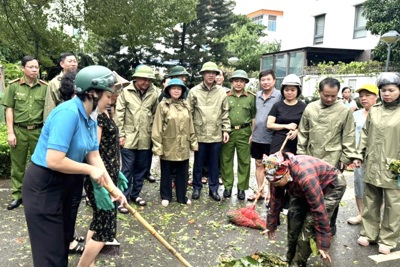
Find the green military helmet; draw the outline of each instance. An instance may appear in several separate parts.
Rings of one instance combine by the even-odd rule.
[[[235,70],[232,75],[229,79],[230,83],[231,81],[232,83],[233,79],[237,78],[244,79],[246,82],[247,84],[249,81],[248,74],[243,70]]]
[[[190,75],[186,70],[184,67],[178,65],[173,67],[169,70],[169,72],[168,77],[170,78],[180,76],[184,76],[182,75],[188,76]]]
[[[201,70],[200,69],[200,74],[201,74],[206,71],[211,71],[216,73],[217,76],[220,72],[220,70],[219,70],[217,65],[215,64],[217,63],[211,62],[207,62],[205,63],[204,63]]]
[[[83,94],[92,89],[98,89],[112,92],[112,88],[116,82],[116,79],[111,70],[103,66],[97,65],[91,65],[93,66],[88,66],[84,68],[78,72],[75,78],[75,90],[76,94]]]
[[[153,69],[151,67],[144,65],[140,65],[138,66],[137,66],[133,75],[131,76],[134,78],[140,77],[139,78],[155,79],[155,77]]]
[[[171,96],[169,90],[172,86],[180,86],[182,89],[182,93],[180,97],[180,98],[184,98],[188,90],[187,86],[183,83],[183,81],[178,78],[172,78],[168,83],[164,91],[167,98],[170,98]]]

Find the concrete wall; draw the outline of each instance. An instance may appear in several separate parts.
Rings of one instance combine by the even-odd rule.
[[[285,33],[282,37],[282,45],[281,50],[286,50],[309,46],[313,46],[314,34],[315,16],[326,14],[325,19],[324,39],[323,44],[315,45],[317,47],[342,48],[351,49],[373,49],[379,41],[379,36],[373,36],[368,31],[366,37],[357,39],[353,39],[354,24],[355,16],[355,6],[361,4],[366,1],[358,0],[304,0],[300,1],[284,0],[283,8],[284,14],[282,27],[280,31]]]
[[[375,84],[377,76],[358,75],[354,74],[350,74],[346,75],[335,75],[329,76],[339,80],[341,84],[341,89],[347,86],[352,88],[353,92],[360,87],[365,84],[370,83]],[[305,97],[313,95],[320,81],[327,77],[325,76],[311,75],[307,75],[302,78],[302,93]],[[353,93],[353,98],[359,94]],[[341,97],[341,93],[339,91],[339,97]]]

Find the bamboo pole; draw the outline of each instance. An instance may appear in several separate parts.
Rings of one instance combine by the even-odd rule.
[[[176,251],[149,223],[131,206],[127,203],[125,203],[124,207],[129,210],[129,211],[146,229],[165,247],[182,263],[187,267],[192,267],[192,265],[183,258],[181,254]],[[115,194],[114,190],[108,185],[103,185],[106,189],[113,197],[117,197]]]

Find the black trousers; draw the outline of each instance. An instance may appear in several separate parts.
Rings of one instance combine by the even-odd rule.
[[[70,241],[68,237],[75,224],[72,209],[72,204],[74,196],[71,192],[71,179],[78,180],[76,175],[63,174],[34,164],[30,164],[25,174],[23,181],[22,193],[24,201],[24,210],[27,223],[30,240],[34,266],[37,267],[68,267],[68,247]],[[82,193],[82,186],[80,190]]]
[[[188,176],[189,160],[179,161],[169,161],[160,159],[161,171],[160,194],[162,200],[166,200],[171,201],[172,199],[172,182],[171,171],[176,169],[176,174],[175,183],[177,202],[181,203],[186,204],[188,198],[186,197],[187,189]]]

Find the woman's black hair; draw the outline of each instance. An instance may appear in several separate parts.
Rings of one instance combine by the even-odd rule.
[[[68,72],[61,78],[61,82],[59,90],[61,95],[62,100],[65,101],[69,100],[74,96],[75,92],[75,87],[74,82],[77,72]]]

